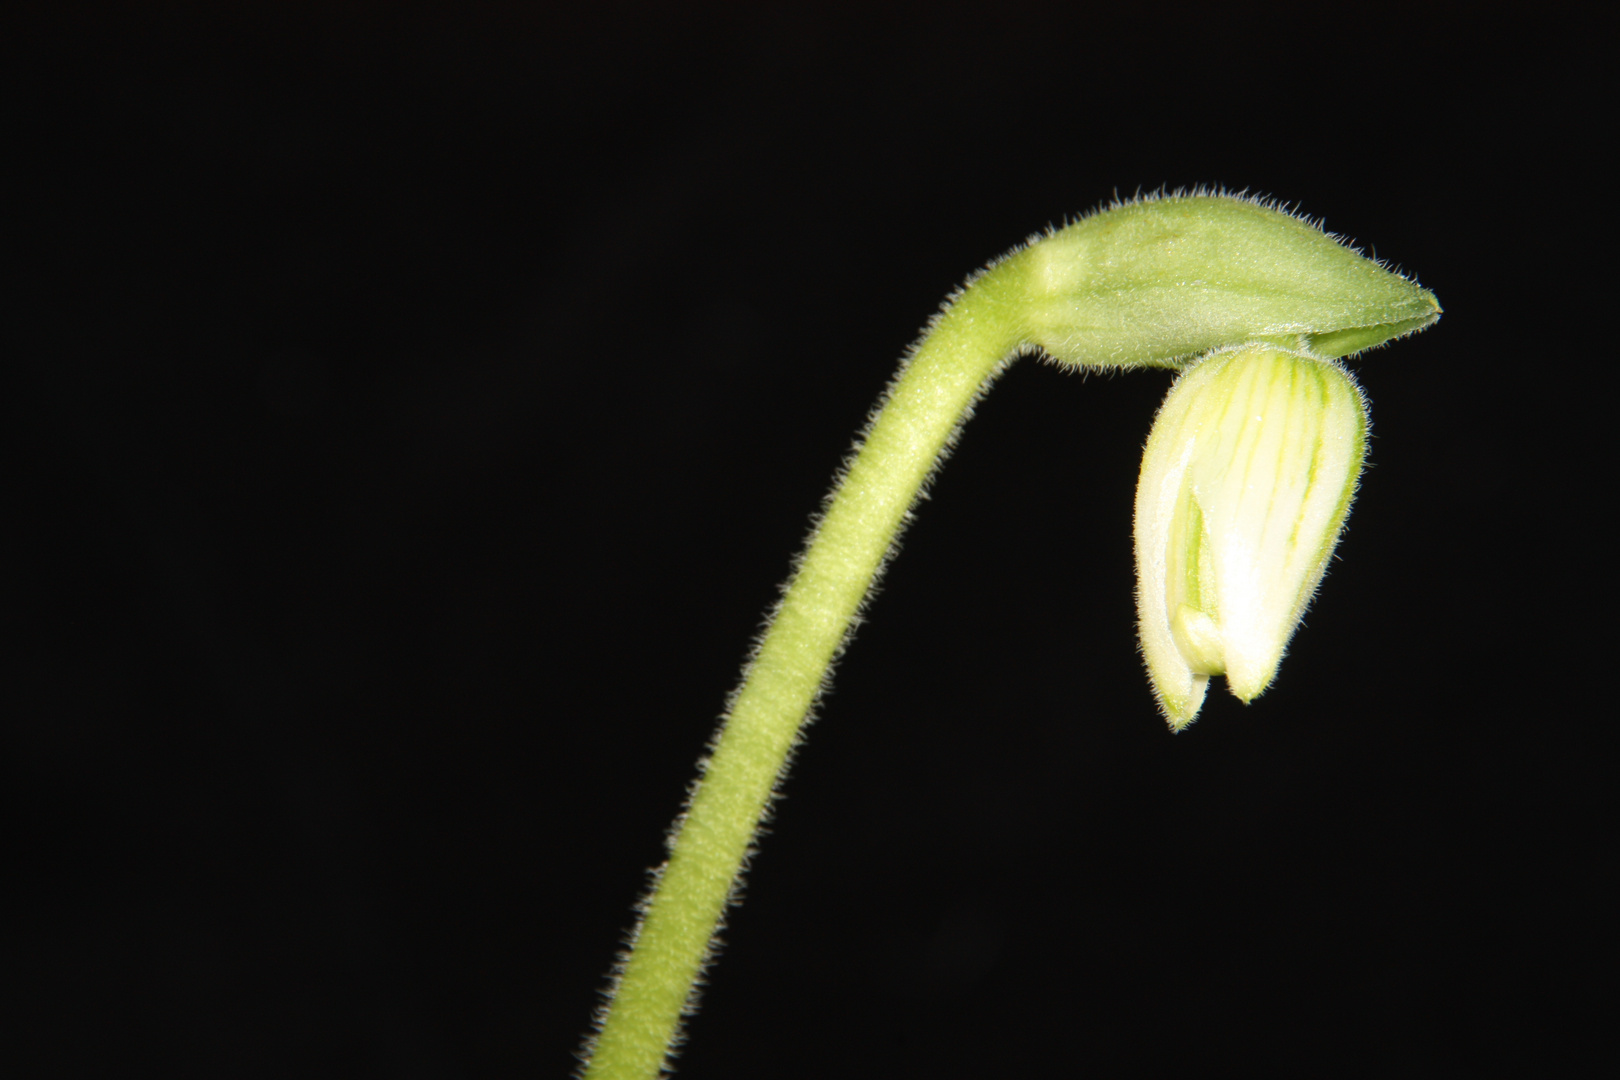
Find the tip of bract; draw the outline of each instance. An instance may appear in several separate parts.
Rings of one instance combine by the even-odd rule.
[[[1172,733],[1179,733],[1191,725],[1196,719],[1206,696],[1209,680],[1207,676],[1193,676],[1186,695],[1174,695],[1164,692],[1169,688],[1156,679],[1152,680],[1156,698],[1163,716]]]

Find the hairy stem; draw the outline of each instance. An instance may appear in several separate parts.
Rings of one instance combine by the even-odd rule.
[[[1024,261],[1015,258],[996,265],[967,287],[934,323],[897,376],[851,463],[841,477],[721,724],[688,807],[672,833],[669,859],[656,878],[590,1051],[585,1080],[648,1080],[660,1075],[763,814],[828,673],[925,482],[947,451],[978,397],[1027,342],[1021,313],[1027,309]]]

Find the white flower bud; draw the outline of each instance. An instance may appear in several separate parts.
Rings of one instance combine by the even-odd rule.
[[[1252,345],[1214,353],[1187,370],[1176,382],[1158,413],[1145,451],[1136,500],[1135,538],[1141,647],[1155,695],[1172,728],[1180,731],[1197,716],[1211,675],[1224,674],[1230,690],[1245,703],[1265,690],[1273,679],[1285,649],[1324,572],[1348,511],[1365,454],[1367,418],[1359,388],[1336,362],[1268,346]]]

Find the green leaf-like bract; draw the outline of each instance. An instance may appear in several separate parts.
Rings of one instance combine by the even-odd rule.
[[[1127,204],[1087,217],[1013,254],[995,268],[1022,282],[1026,295],[1024,314],[1029,341],[1063,363],[1093,366],[1177,366],[1212,349],[1258,340],[1323,357],[1343,356],[1428,326],[1441,312],[1433,294],[1386,269],[1302,219],[1257,202],[1221,196],[1169,196]]]

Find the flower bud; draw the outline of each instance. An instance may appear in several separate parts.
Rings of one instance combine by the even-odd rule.
[[[1141,647],[1156,697],[1173,730],[1181,730],[1197,716],[1211,675],[1225,675],[1229,689],[1245,703],[1265,690],[1272,681],[1287,644],[1322,577],[1346,517],[1365,455],[1367,416],[1359,388],[1337,363],[1269,346],[1251,345],[1214,353],[1189,368],[1175,383],[1157,415],[1144,455],[1136,501],[1135,539]]]

